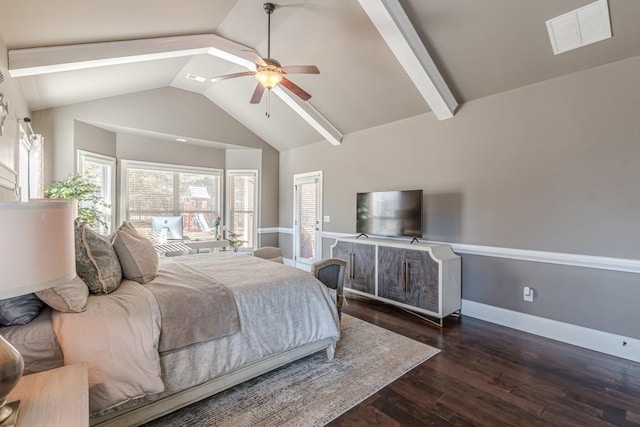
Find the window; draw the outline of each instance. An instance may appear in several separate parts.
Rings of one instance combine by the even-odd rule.
[[[18,167],[18,183],[20,198],[21,201],[27,201],[31,198],[42,198],[44,186],[44,169],[43,138],[41,135],[33,133],[29,135],[20,125],[20,135]]]
[[[238,235],[244,242],[241,248],[254,249],[257,247],[256,241],[257,237],[257,215],[256,208],[258,204],[257,178],[259,173],[255,170],[229,170],[227,174],[228,192],[228,218],[225,222],[229,229]]]
[[[98,196],[103,199],[107,206],[97,208],[101,211],[101,218],[105,224],[96,223],[93,228],[99,233],[106,234],[114,230],[115,218],[115,174],[116,162],[115,158],[94,153],[78,150],[77,155],[77,159],[78,163],[77,168],[78,172],[89,181],[98,186],[99,190]]]
[[[217,169],[201,168],[124,160],[120,163],[122,167],[121,192],[121,217],[129,221],[144,235],[151,236],[151,216],[172,216],[183,215],[183,234],[190,239],[209,239],[213,237],[213,227],[217,213],[221,211],[221,191],[222,171]]]

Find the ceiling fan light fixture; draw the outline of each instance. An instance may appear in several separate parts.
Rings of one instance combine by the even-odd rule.
[[[271,89],[283,80],[281,74],[275,71],[267,70],[258,71],[255,75],[256,79],[266,88]]]

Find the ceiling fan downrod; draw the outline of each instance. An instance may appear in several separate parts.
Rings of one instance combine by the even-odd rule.
[[[270,51],[270,23],[271,15],[275,9],[275,5],[272,3],[268,2],[263,4],[263,7],[268,16],[268,45],[267,58],[271,58]]]

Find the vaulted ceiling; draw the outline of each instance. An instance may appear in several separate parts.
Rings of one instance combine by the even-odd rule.
[[[525,1],[501,0],[400,0],[400,4],[421,42],[427,50],[463,110],[465,102],[640,54],[639,1],[609,0],[613,38],[554,56],[544,21],[588,3],[592,0],[547,0]],[[397,59],[358,0],[275,0],[276,10],[272,17],[271,55],[283,64],[297,65],[316,64],[321,75],[291,75],[290,79],[312,95],[309,103],[341,133],[346,134],[428,112],[430,107]],[[266,55],[267,37],[267,19],[260,0],[192,0],[185,2],[150,0],[95,2],[83,0],[23,0],[0,3],[0,31],[9,50],[204,34],[213,34]],[[200,52],[195,54],[18,77],[32,110],[51,108],[111,96],[169,86],[202,94],[219,106],[264,140],[281,151],[322,140],[323,136],[276,96],[270,96],[270,118],[265,118],[266,100],[257,105],[248,104],[256,83],[251,76],[213,83],[188,80],[186,74],[211,77],[247,69],[219,57]]]

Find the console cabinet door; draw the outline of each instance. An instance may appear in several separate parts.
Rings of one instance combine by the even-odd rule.
[[[375,245],[360,244],[348,242],[338,241],[336,245],[333,249],[332,256],[343,260],[347,263],[344,287],[364,292],[375,295]]]
[[[379,296],[409,305],[435,312],[439,312],[438,264],[430,256],[428,252],[422,251],[380,246],[378,250],[378,278]]]
[[[380,246],[378,249],[378,292],[380,297],[389,299],[400,302],[405,303],[406,299],[406,295],[403,278],[403,270],[404,254],[405,250],[391,247]]]
[[[407,296],[406,303],[410,305],[438,313],[440,311],[439,306],[439,264],[433,260],[428,252],[415,250],[405,250],[405,256],[407,283]]]

